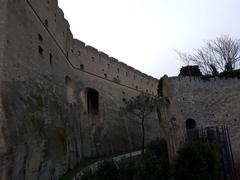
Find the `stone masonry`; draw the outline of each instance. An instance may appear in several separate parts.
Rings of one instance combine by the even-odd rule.
[[[162,80],[162,95],[165,101],[161,106],[159,115],[161,124],[164,128],[165,132],[164,133],[169,145],[170,152],[170,156],[173,160],[176,155],[178,149],[183,143],[186,136],[186,122],[189,118],[196,122],[196,127],[211,127],[223,125],[228,127],[234,159],[236,167],[240,167],[240,143],[239,139],[240,135],[240,84],[240,80],[236,78],[236,79],[229,78],[225,79],[211,78],[205,81],[196,77],[170,77],[164,76]]]
[[[126,117],[120,112],[120,107],[124,106],[124,102],[142,91],[156,94],[158,80],[135,69],[78,40],[74,39],[67,21],[64,17],[62,10],[58,7],[57,0],[0,0],[0,179],[5,180],[9,179],[18,180],[24,179],[29,180],[39,179],[43,180],[60,178],[69,168],[73,168],[83,158],[101,156],[130,151],[138,148],[141,142],[141,129],[139,123],[132,117]],[[161,136],[158,118],[154,114],[152,119],[146,123],[146,142]]]

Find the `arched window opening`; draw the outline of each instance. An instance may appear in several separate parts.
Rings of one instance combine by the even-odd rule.
[[[186,129],[189,130],[196,128],[196,123],[194,119],[187,119],[186,122]]]
[[[47,28],[48,26],[48,21],[49,20],[45,19],[44,23]]]
[[[38,46],[38,51],[40,55],[43,55],[43,48],[40,46]]]
[[[43,37],[40,35],[42,34],[38,34],[38,37],[39,41],[43,42],[41,41],[43,41]]]
[[[52,66],[52,59],[53,57],[51,53],[49,55],[49,61]]]
[[[86,115],[86,114],[93,115],[97,115],[99,112],[99,92],[97,90],[90,88],[85,88],[81,90],[79,96],[80,94],[80,99],[82,106],[82,113]]]
[[[66,94],[68,103],[72,104],[75,103],[74,89],[74,85],[70,77],[68,76],[65,77],[66,90]]]
[[[107,80],[107,74],[105,72],[104,76]]]
[[[99,95],[98,91],[97,91],[94,89],[89,88],[88,90],[87,88],[87,108],[88,114],[95,115],[97,115],[99,111]]]
[[[82,63],[80,66],[81,71],[82,70],[84,70],[84,65]]]

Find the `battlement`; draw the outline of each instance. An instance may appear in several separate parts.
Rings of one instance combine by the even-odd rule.
[[[221,90],[228,89],[240,89],[240,79],[236,78],[221,78],[221,79],[217,77],[213,78],[209,78],[208,80],[203,80],[202,78],[196,77],[184,77],[178,76],[180,77],[170,77],[169,79],[171,83],[172,83],[176,90],[177,91],[188,91],[204,89],[212,90],[216,90],[223,89]]]
[[[70,29],[70,26],[68,22],[64,17],[64,13],[58,6],[57,0],[38,1],[34,0],[26,0],[31,7],[40,19],[42,23],[52,36],[55,40],[73,66],[85,72],[87,72],[114,82],[137,90],[144,91],[152,93],[156,93],[158,79],[152,77],[137,70],[99,50],[94,47],[87,45],[83,42],[77,39],[74,39]]]

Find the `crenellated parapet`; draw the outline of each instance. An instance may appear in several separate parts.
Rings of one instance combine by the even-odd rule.
[[[76,67],[80,67],[80,69],[84,71],[93,73],[108,80],[112,80],[112,81],[132,88],[137,90],[144,91],[152,93],[157,89],[158,80],[141,72],[126,64],[100,51],[93,47],[86,45],[82,42],[78,40],[74,39],[73,47],[71,60]]]
[[[219,91],[220,89],[224,90],[227,89],[231,89],[240,88],[240,79],[236,78],[222,78],[214,77],[207,79],[203,79],[199,77],[190,77],[192,76],[187,77],[183,77],[179,76],[180,77],[170,77],[169,80],[174,84],[175,90],[189,92],[187,91],[192,91],[202,89],[215,90]]]

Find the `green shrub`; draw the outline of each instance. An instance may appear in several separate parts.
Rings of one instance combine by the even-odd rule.
[[[163,139],[161,139],[157,138],[157,139],[152,141],[147,145],[146,149],[146,153],[148,154],[152,154],[158,157],[164,156],[164,157],[168,158],[168,153],[167,142]]]
[[[179,156],[176,161],[174,169],[175,169],[174,175],[174,179],[177,180],[217,180],[219,179],[220,169],[220,158],[219,151],[216,145],[208,143],[203,142],[199,140],[190,140],[185,143],[184,147],[180,149],[179,154]]]
[[[191,66],[187,66],[183,67],[180,69],[180,74],[178,75],[183,76],[202,76],[202,74],[199,68],[199,66],[195,65]]]
[[[132,180],[136,179],[138,171],[139,171],[138,167],[141,162],[139,158],[135,157],[136,158],[132,158],[125,160],[123,160],[123,161],[119,163],[119,175],[118,180]]]

